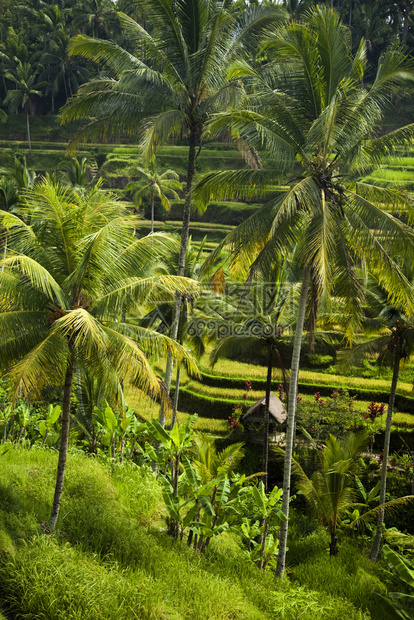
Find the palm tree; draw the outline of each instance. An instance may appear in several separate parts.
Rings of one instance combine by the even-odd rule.
[[[68,160],[64,161],[60,163],[61,179],[62,182],[74,188],[85,188],[88,184],[90,177],[87,164],[87,157],[82,157],[81,161],[77,157],[72,157]]]
[[[35,172],[28,169],[25,156],[22,160],[15,156],[13,168],[10,169],[0,168],[0,210],[14,213],[17,209],[22,196],[22,192],[27,189],[32,188],[36,180],[37,176]],[[5,258],[7,251],[8,237],[6,232],[3,239],[3,258]],[[0,269],[4,271],[4,265]]]
[[[177,271],[178,276],[184,275],[190,223],[193,181],[197,156],[202,144],[202,134],[213,110],[226,108],[235,99],[238,89],[226,80],[226,70],[232,60],[245,53],[249,45],[255,42],[259,33],[284,17],[284,12],[276,7],[258,7],[248,10],[238,22],[229,11],[229,3],[224,0],[146,0],[137,3],[145,12],[146,20],[154,29],[154,37],[130,16],[118,13],[126,34],[135,44],[142,43],[149,60],[148,64],[111,41],[95,40],[79,35],[71,42],[71,54],[77,54],[104,65],[115,79],[97,79],[81,87],[76,97],[65,106],[62,120],[87,119],[91,121],[72,139],[72,148],[86,138],[114,135],[127,132],[135,134],[139,128],[145,130],[143,146],[149,160],[153,156],[156,145],[178,137],[188,142],[188,156],[181,242]],[[180,297],[177,296],[170,334],[176,340],[178,330]],[[173,365],[169,357],[165,377],[167,392],[170,388]],[[160,412],[160,423],[166,423]]]
[[[172,170],[167,170],[163,173],[159,172],[156,166],[155,157],[153,157],[148,164],[147,168],[137,167],[137,171],[142,180],[130,182],[125,188],[133,193],[133,202],[137,208],[141,205],[143,197],[149,197],[151,205],[151,232],[154,232],[154,218],[155,198],[157,197],[161,202],[165,209],[169,209],[171,205],[168,197],[178,199],[181,188],[178,174]]]
[[[390,443],[392,419],[401,363],[410,358],[414,351],[414,326],[412,320],[396,307],[387,303],[389,295],[378,286],[376,290],[371,288],[376,304],[382,307],[376,319],[370,321],[371,327],[382,328],[382,333],[378,336],[353,347],[344,360],[346,364],[351,364],[365,358],[376,358],[379,365],[391,367],[393,370],[386,418],[381,469],[381,480],[379,500],[379,505],[384,505],[386,498],[387,471]],[[382,528],[384,521],[384,510],[382,509],[378,512],[377,528],[370,555],[371,561],[376,562],[382,538]]]
[[[233,195],[248,196],[269,191],[288,174],[289,187],[243,223],[220,245],[212,258],[225,246],[233,250],[233,261],[250,262],[252,272],[278,262],[283,253],[296,250],[302,272],[302,284],[297,316],[290,379],[283,493],[283,511],[288,517],[289,509],[291,461],[293,446],[300,353],[310,280],[328,305],[332,292],[344,301],[344,313],[349,316],[347,336],[351,340],[361,313],[363,289],[355,271],[360,259],[366,262],[390,292],[392,302],[413,310],[413,290],[394,257],[412,253],[414,234],[411,228],[393,214],[404,210],[409,222],[413,214],[411,202],[403,192],[384,189],[356,180],[363,171],[376,165],[399,144],[403,144],[414,135],[414,124],[378,137],[377,132],[391,95],[413,80],[414,74],[403,53],[397,49],[387,52],[382,59],[371,87],[363,84],[366,65],[366,48],[363,40],[354,58],[350,53],[348,29],[340,23],[337,13],[325,7],[317,7],[309,13],[306,22],[288,24],[266,42],[264,47],[270,59],[275,54],[275,60],[256,70],[240,61],[233,66],[232,75],[245,79],[247,93],[241,109],[217,115],[210,128],[213,133],[233,125],[235,132],[258,149],[267,149],[271,166],[253,170],[228,171],[205,177],[195,192],[198,202],[205,204],[214,197],[224,199]],[[288,525],[287,519],[282,525],[277,574],[281,577],[284,572]]]
[[[27,165],[26,157],[20,158],[15,156],[12,168],[0,168],[0,174],[14,182],[19,192],[33,188],[37,178],[37,175],[35,171],[29,169]]]
[[[68,46],[70,38],[66,32],[59,30],[55,34],[54,38],[49,42],[46,50],[41,57],[41,63],[44,68],[39,75],[39,80],[46,80],[48,83],[49,91],[51,95],[52,113],[55,111],[55,98],[63,86],[65,101],[72,97],[78,90],[80,84],[85,82],[89,79],[90,71],[81,65],[82,61],[80,58],[77,63],[75,58],[69,56],[68,50]]]
[[[89,34],[95,39],[101,36],[102,38],[109,39],[113,38],[113,32],[119,30],[118,20],[114,3],[110,0],[83,0],[76,5],[73,11],[73,26]]]
[[[6,78],[15,83],[15,90],[9,90],[5,98],[4,103],[9,105],[11,111],[14,112],[19,108],[23,109],[26,116],[27,136],[30,154],[31,152],[31,145],[29,115],[33,109],[33,97],[41,97],[43,93],[40,89],[47,85],[47,82],[36,82],[37,72],[30,63],[19,61],[14,74],[9,72],[6,73]]]
[[[330,555],[335,556],[338,552],[338,541],[337,532],[340,522],[353,506],[356,498],[355,487],[355,475],[359,464],[358,455],[366,447],[367,437],[365,431],[357,434],[350,433],[341,441],[332,435],[328,439],[323,449],[319,451],[319,467],[309,479],[298,462],[293,461],[293,470],[299,479],[297,483],[298,490],[304,495],[312,511],[328,529],[330,534]]]
[[[161,294],[173,299],[175,289],[188,290],[191,281],[171,276],[151,276],[151,267],[159,254],[170,250],[174,242],[164,235],[153,235],[137,240],[134,235],[134,224],[127,210],[108,195],[96,189],[80,194],[45,180],[26,194],[21,219],[16,215],[0,212],[2,230],[7,232],[9,239],[9,253],[0,263],[4,269],[0,274],[0,327],[2,334],[7,334],[0,344],[0,368],[7,369],[13,394],[38,394],[45,385],[63,386],[61,436],[55,493],[49,524],[54,529],[59,515],[69,435],[71,396],[75,368],[80,365],[100,382],[111,399],[117,394],[119,399],[121,381],[161,399],[166,399],[162,384],[149,363],[147,355],[163,355],[168,351],[195,369],[192,358],[185,350],[167,337],[137,325],[126,317],[138,302],[149,302]]]

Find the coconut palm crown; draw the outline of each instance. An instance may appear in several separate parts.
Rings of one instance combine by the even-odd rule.
[[[136,239],[134,223],[126,209],[98,188],[80,194],[46,180],[26,193],[24,203],[17,215],[0,211],[1,230],[8,236],[8,251],[0,266],[0,331],[3,335],[0,346],[0,369],[6,370],[15,395],[39,394],[48,385],[64,386],[62,409],[62,431],[56,492],[50,523],[53,530],[58,516],[62,489],[69,431],[71,394],[74,372],[81,365],[103,384],[108,397],[121,392],[120,383],[141,389],[155,397],[164,397],[163,385],[151,367],[147,355],[161,356],[169,351],[196,371],[191,355],[166,336],[134,324],[127,319],[138,303],[150,303],[160,299],[173,299],[176,290],[186,291],[192,285],[189,280],[172,276],[154,275],[151,268],[158,253],[170,251],[176,243],[161,234]]]
[[[88,119],[86,126],[77,134],[72,142],[73,148],[84,139],[144,131],[143,147],[147,158],[153,156],[156,145],[178,137],[187,139],[188,156],[181,242],[177,271],[178,276],[184,276],[191,211],[191,191],[194,178],[197,153],[206,124],[214,110],[226,109],[231,102],[234,106],[238,90],[235,83],[226,81],[226,69],[232,60],[241,55],[248,46],[256,43],[259,34],[286,16],[284,10],[273,6],[259,6],[245,12],[241,19],[237,21],[230,10],[232,2],[225,0],[137,0],[136,6],[143,9],[146,19],[153,27],[153,35],[148,32],[134,19],[123,13],[118,13],[126,35],[138,51],[134,54],[110,41],[94,40],[79,34],[70,45],[71,53],[83,56],[103,65],[111,77],[92,81],[82,87],[76,97],[66,105],[62,120]],[[170,333],[172,338],[177,338],[181,298],[177,297]],[[168,390],[171,384],[172,364],[169,356],[164,380]],[[164,416],[160,413],[160,423],[165,424]]]

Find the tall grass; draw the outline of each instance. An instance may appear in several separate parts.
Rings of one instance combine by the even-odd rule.
[[[379,577],[380,570],[374,567],[367,557],[360,552],[352,541],[345,540],[341,543],[339,555],[335,557],[330,557],[325,549],[321,550],[320,538],[314,535],[311,545],[306,538],[296,547],[296,554],[299,550],[298,546],[302,546],[302,562],[292,568],[292,576],[301,585],[337,598],[347,599],[356,607],[370,612],[373,618],[382,619],[381,610],[374,597],[375,593],[386,595],[386,587]]]
[[[225,534],[212,541],[205,555],[196,554],[181,542],[174,542],[160,529],[160,490],[151,472],[128,464],[120,465],[103,464],[94,458],[73,452],[69,455],[58,537],[45,536],[42,523],[47,515],[52,495],[57,456],[54,451],[43,449],[23,450],[16,447],[0,458],[0,595],[4,612],[14,618],[30,620],[120,620],[138,619],[155,620],[268,620],[278,617],[291,618],[310,618],[311,611],[326,620],[361,620],[364,616],[350,603],[290,585],[276,586],[271,572],[262,572],[246,560],[242,547],[235,535]]]
[[[161,522],[157,517],[160,496],[158,486],[151,472],[128,465],[112,468],[82,454],[69,454],[58,537],[43,536],[41,524],[47,515],[52,494],[57,454],[47,449],[12,449],[0,459],[0,595],[6,613],[24,619],[117,620],[121,618],[210,620],[260,620],[271,617],[271,605],[266,591],[273,581],[271,575],[263,577],[256,568],[245,561],[239,547],[232,542],[233,550],[213,545],[207,557],[198,555],[181,543],[175,543],[158,529]]]

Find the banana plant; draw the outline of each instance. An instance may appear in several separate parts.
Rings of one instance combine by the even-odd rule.
[[[60,431],[56,427],[61,411],[61,406],[49,404],[46,419],[39,421],[38,430],[42,438],[43,438],[42,445],[45,446],[51,447],[56,444],[58,440],[60,435]]]
[[[200,520],[201,511],[212,519],[216,515],[210,500],[210,496],[216,480],[203,485],[199,476],[189,461],[187,457],[183,456],[182,461],[184,471],[179,477],[177,493],[174,492],[174,488],[165,476],[160,477],[163,483],[163,496],[168,516],[167,520],[168,532],[177,539],[179,532],[181,532],[181,539],[188,528],[190,532],[188,539],[188,544],[191,545],[191,541],[195,532],[197,536],[208,533],[205,531],[201,532],[202,528],[208,527],[208,524]]]
[[[151,420],[147,425],[147,430],[154,440],[158,443],[162,450],[157,450],[147,442],[144,449],[156,464],[160,465],[164,462],[164,475],[171,484],[176,496],[178,491],[178,483],[180,468],[181,456],[184,450],[192,445],[194,437],[194,432],[192,428],[198,417],[196,413],[186,420],[186,422],[180,425],[175,425],[173,429],[169,431],[164,428],[156,419]],[[170,474],[168,474],[168,463],[170,466]]]
[[[26,435],[27,428],[32,419],[32,410],[31,406],[26,403],[22,401],[16,408],[14,412],[15,416],[15,420],[19,428],[18,440],[25,437]]]
[[[105,400],[103,409],[94,406],[92,417],[93,423],[97,430],[97,434],[100,438],[102,445],[108,449],[108,455],[111,457],[115,456],[116,444],[116,434],[118,426],[118,421],[113,410]]]
[[[218,477],[203,484],[202,478],[195,467],[194,468],[187,457],[183,457],[183,464],[186,476],[186,482],[188,486],[188,494],[191,499],[193,504],[190,510],[190,514],[193,515],[192,520],[188,525],[190,529],[190,533],[187,541],[189,546],[194,545],[194,549],[204,552],[211,538],[221,533],[229,528],[225,513],[225,509],[234,491],[228,477],[225,473],[221,473]]]
[[[186,420],[186,422],[180,425],[175,425],[169,432],[160,424],[158,420],[154,419],[147,423],[147,431],[154,440],[158,443],[157,449],[147,441],[145,444],[145,452],[158,466],[158,472],[163,465],[163,471],[162,478],[164,485],[163,495],[169,517],[168,524],[168,533],[178,539],[180,524],[182,528],[182,521],[179,510],[179,489],[180,465],[183,451],[191,446],[193,442],[194,434],[192,427],[196,421],[198,416],[195,414]]]
[[[122,411],[122,415],[118,420],[118,425],[117,429],[120,436],[120,459],[123,463],[125,444],[128,439],[131,441],[131,447],[129,457],[131,459],[135,446],[136,438],[142,431],[146,430],[147,426],[146,424],[139,423],[135,413],[134,409],[128,406],[125,406]]]
[[[388,592],[388,598],[376,593],[376,598],[379,599],[384,609],[387,613],[387,617],[393,620],[409,620],[413,617],[405,608],[404,604],[412,608],[414,604],[414,594],[399,592]],[[388,565],[391,570],[392,576],[397,578],[401,585],[414,591],[414,567],[402,556],[386,545],[383,548],[384,557]]]
[[[3,443],[7,443],[6,442],[8,438],[8,432],[9,422],[11,419],[13,411],[12,406],[11,404],[7,404],[0,413],[2,421],[3,421]]]
[[[257,512],[260,516],[260,520],[256,520],[252,522],[248,519],[244,517],[241,529],[243,535],[248,542],[248,557],[257,564],[260,569],[266,568],[272,560],[274,562],[278,551],[278,541],[269,530],[270,526],[280,525],[286,518],[281,509],[282,488],[274,487],[270,493],[266,494],[264,482],[261,480],[258,486],[251,487],[251,491],[254,502],[254,506]]]

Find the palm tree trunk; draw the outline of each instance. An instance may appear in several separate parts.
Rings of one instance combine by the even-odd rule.
[[[263,448],[263,470],[264,474],[263,478],[263,482],[265,486],[265,491],[268,492],[268,456],[269,434],[269,415],[270,397],[272,373],[272,342],[270,341],[268,345],[268,357],[267,378],[266,385],[265,406],[264,425]]]
[[[190,131],[189,150],[185,199],[183,215],[183,223],[177,273],[178,276],[184,276],[185,272],[186,257],[188,245],[189,231],[191,212],[191,192],[194,178],[196,155],[197,128],[193,126]],[[177,292],[175,298],[172,324],[170,331],[170,336],[173,340],[177,340],[181,307],[181,294]],[[167,394],[170,394],[173,366],[173,356],[168,352],[164,382]],[[165,407],[161,404],[159,416],[159,422],[165,428]]]
[[[412,470],[411,487],[411,494],[414,495],[414,450],[412,453]]]
[[[282,511],[286,515],[286,520],[281,524],[279,550],[276,572],[276,577],[283,577],[285,568],[287,543],[291,471],[295,425],[295,417],[297,401],[297,390],[300,360],[300,356],[307,301],[310,279],[310,266],[305,264],[298,311],[292,356],[288,403],[288,410],[285,453],[284,466],[283,488]]]
[[[30,155],[32,151],[31,146],[30,128],[29,117],[29,112],[27,106],[26,107],[26,116],[27,134],[29,150]]]
[[[155,232],[154,231],[154,193],[152,190],[151,195],[151,233]]]
[[[265,556],[266,543],[267,539],[268,529],[269,526],[266,517],[263,520],[262,524],[263,528],[263,532],[260,543],[261,545],[259,565],[258,563],[259,570],[264,568]]]
[[[81,380],[80,368],[77,364],[76,371],[76,388],[78,401],[79,413],[82,419],[82,423],[88,426],[89,421],[86,414],[83,397],[82,391]]]
[[[308,322],[307,328],[308,334],[308,353],[313,355],[315,351],[315,344],[316,334],[317,318],[319,301],[318,296],[317,284],[313,276],[312,281],[310,304]]]
[[[331,539],[329,549],[330,547],[330,556],[333,557],[337,555],[339,550],[338,547],[338,539],[336,535],[336,527],[332,530],[331,535]]]
[[[385,504],[386,492],[387,467],[389,452],[392,417],[399,374],[401,355],[401,344],[400,335],[397,333],[397,341],[394,356],[394,364],[390,395],[389,399],[384,440],[383,455],[381,469],[381,483],[379,505]],[[376,562],[382,538],[382,528],[384,521],[384,511],[382,508],[378,515],[377,528],[370,555],[370,561]]]
[[[177,412],[178,408],[179,393],[180,385],[180,373],[181,367],[179,363],[177,364],[176,377],[175,390],[174,394],[173,409],[171,424],[170,429],[171,431],[173,429],[176,421]]]
[[[68,367],[66,371],[62,408],[62,416],[61,437],[56,482],[55,491],[51,515],[49,521],[49,527],[51,531],[54,531],[59,515],[65,474],[65,470],[69,436],[70,418],[71,393],[75,362],[73,350],[71,356]]]

